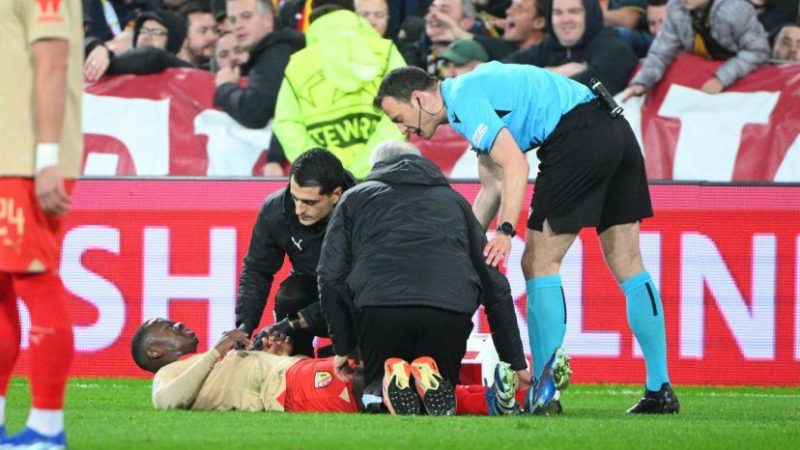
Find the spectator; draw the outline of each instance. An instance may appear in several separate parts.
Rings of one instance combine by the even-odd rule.
[[[219,33],[223,34],[231,31],[227,19],[226,5],[227,1],[225,0],[211,0],[211,10],[217,23]]]
[[[776,37],[772,56],[774,60],[781,62],[800,62],[800,23],[788,24],[781,28]]]
[[[134,32],[136,45],[134,50],[115,56],[107,46],[97,45],[87,58],[85,66],[85,76],[88,81],[95,81],[105,74],[118,74],[123,73],[146,74],[159,72],[172,67],[190,67],[208,69],[218,35],[216,22],[207,3],[200,0],[193,0],[184,4],[181,11],[185,24],[181,22],[180,17],[169,11],[159,11],[144,14],[137,20]],[[175,55],[175,43],[182,41],[179,51]],[[185,35],[184,39],[179,38],[181,32]]]
[[[354,9],[357,14],[367,20],[374,29],[378,32],[380,36],[386,38],[389,21],[389,6],[385,0],[356,0],[354,3]],[[414,38],[407,38],[405,30],[401,30],[401,33],[393,41],[397,47],[407,64],[420,66],[424,65],[424,59],[419,44],[419,34]],[[423,20],[418,17],[412,17],[411,20],[416,19]]]
[[[311,14],[314,9],[327,5],[334,5],[346,9],[353,10],[353,0],[288,0],[279,2],[280,6],[281,5],[276,18],[277,28],[292,28],[305,34],[311,21]]]
[[[273,129],[289,161],[293,161],[304,152],[313,147],[323,147],[335,154],[357,179],[363,179],[370,170],[369,156],[376,144],[387,139],[403,139],[401,135],[389,118],[372,109],[372,100],[384,75],[394,68],[405,66],[405,62],[392,41],[383,38],[363,19],[353,12],[330,6],[321,7],[331,11],[319,17],[320,8],[311,13],[314,19],[307,32],[308,46],[292,56],[279,92]]]
[[[382,37],[386,37],[389,19],[388,6],[386,0],[354,0],[354,9],[356,13],[367,21],[378,33]]]
[[[469,32],[458,27],[453,27],[451,31],[457,39],[473,39],[480,43],[487,53],[490,60],[502,60],[517,50],[530,48],[541,43],[546,35],[546,12],[543,5],[544,0],[514,0],[506,12],[505,31],[502,38],[490,36],[481,33],[475,34]],[[452,25],[452,22],[445,22]]]
[[[187,37],[179,53],[177,54],[178,58],[190,63],[193,67],[207,69],[209,68],[209,62],[214,52],[214,47],[219,35],[217,23],[207,2],[200,0],[193,0],[183,6],[181,12],[187,23]]]
[[[305,46],[305,40],[302,34],[290,29],[274,30],[274,13],[271,0],[228,0],[227,5],[228,21],[235,36],[240,44],[250,49],[250,59],[242,66],[221,67],[216,76],[217,87],[214,98],[214,104],[227,113],[235,120],[247,128],[264,128],[273,117],[279,88],[291,54]],[[240,76],[249,76],[248,87],[239,87]]]
[[[221,34],[215,45],[214,58],[212,61],[212,69],[215,73],[221,67],[241,66],[247,62],[249,58],[249,53],[246,48],[238,44],[236,37],[231,32]]]
[[[620,37],[616,30],[611,28],[603,28],[603,18],[601,9],[596,0],[554,0],[547,17],[548,36],[540,45],[513,53],[504,61],[521,64],[530,64],[545,68],[588,85],[591,78],[597,78],[603,82],[608,90],[613,94],[623,89],[630,73],[637,63],[637,58],[632,50]]]
[[[472,71],[480,64],[488,61],[488,55],[481,45],[472,40],[456,40],[447,47],[442,54],[441,58],[445,61],[444,68],[444,72],[445,78],[451,78]]]
[[[647,0],[646,15],[648,30],[652,37],[655,38],[659,33],[667,14],[667,0]]]
[[[640,69],[622,96],[623,101],[632,96],[642,95],[660,81],[666,69],[681,50],[710,59],[725,61],[703,85],[701,89],[709,94],[718,93],[755,69],[769,58],[770,50],[766,33],[756,17],[755,11],[749,3],[738,0],[670,0],[667,6],[667,16],[660,33],[654,42]]]
[[[506,11],[507,20],[502,39],[514,45],[514,50],[525,49],[538,45],[546,37],[546,12],[543,4],[545,0],[513,0],[510,7]]]
[[[645,18],[646,0],[600,0],[600,4],[603,11],[604,26],[615,28],[625,42],[629,44],[638,57],[644,57],[654,37],[649,33]]]
[[[510,287],[504,275],[484,262],[483,249],[487,239],[468,202],[452,188],[437,166],[411,150],[400,156],[377,162],[366,180],[343,195],[330,220],[317,268],[321,301],[336,354],[334,368],[339,377],[348,377],[348,356],[355,352],[358,343],[364,363],[365,393],[377,396],[386,358],[394,357],[409,361],[421,356],[431,356],[437,363],[443,379],[453,385],[458,384],[460,364],[466,349],[466,341],[473,328],[472,317],[480,304],[484,305],[499,357],[517,371],[522,389],[526,389],[530,378],[522,348]],[[396,145],[414,147],[406,143],[388,142],[381,145]]]
[[[481,23],[475,20],[475,9],[471,0],[433,0],[425,17],[425,34],[422,39],[422,47],[426,56],[427,71],[432,74],[440,74],[441,68],[439,56],[449,43],[457,39],[457,34],[463,31],[473,33],[482,32]]]

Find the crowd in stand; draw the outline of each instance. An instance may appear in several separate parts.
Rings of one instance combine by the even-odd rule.
[[[592,77],[601,80],[612,94],[623,92],[623,98],[643,94],[656,85],[678,53],[685,52],[724,62],[701,89],[709,93],[719,93],[762,64],[800,62],[800,23],[797,0],[83,0],[86,38],[85,80],[91,82],[112,74],[148,74],[171,68],[193,68],[216,72],[215,105],[246,128],[262,128],[271,123],[274,132],[263,174],[283,176],[286,165],[308,148],[319,146],[331,149],[359,179],[368,173],[370,151],[382,140],[402,138],[394,125],[370,106],[383,75],[402,65],[418,66],[441,78],[461,75],[488,61],[538,65],[587,84]],[[640,60],[642,69],[633,73]]]

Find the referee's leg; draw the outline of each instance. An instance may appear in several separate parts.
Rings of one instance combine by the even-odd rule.
[[[599,235],[606,261],[625,294],[627,319],[630,327],[637,339],[644,355],[647,371],[646,386],[649,391],[659,391],[662,385],[670,382],[668,372],[664,313],[659,292],[650,274],[645,269],[642,262],[639,243],[639,222],[611,226]]]
[[[545,220],[541,231],[527,229],[525,250],[522,259],[522,267],[526,282],[526,289],[528,294],[527,317],[530,346],[533,361],[534,377],[540,376],[546,362],[556,349],[562,345],[566,330],[566,308],[561,279],[559,273],[561,264],[566,253],[578,235],[571,233],[555,233],[551,228],[549,222]]]

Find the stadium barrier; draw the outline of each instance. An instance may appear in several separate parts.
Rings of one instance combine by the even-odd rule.
[[[147,376],[132,363],[129,353],[131,335],[144,319],[160,316],[182,321],[199,333],[202,351],[212,346],[223,331],[233,328],[237,280],[260,204],[268,194],[284,186],[286,182],[242,180],[201,180],[81,179],[76,184],[73,209],[64,242],[60,275],[69,293],[77,351],[71,374],[79,376]],[[656,216],[643,222],[641,242],[645,264],[662,294],[666,319],[671,377],[677,384],[752,385],[800,385],[800,186],[754,186],[683,184],[654,184],[651,188]],[[566,258],[562,270],[569,318],[565,345],[573,357],[575,383],[642,383],[645,364],[626,324],[625,300],[604,263],[594,230],[583,230]],[[510,280],[525,347],[527,340],[524,282],[519,265],[525,236],[515,238],[506,274]],[[479,188],[476,183],[457,183],[453,186],[472,202]],[[475,319],[475,333],[489,332],[481,312]],[[29,319],[22,305],[23,339],[27,339]],[[271,298],[262,325],[271,323]],[[16,373],[26,369],[25,349]],[[274,281],[278,283],[289,273],[285,267]],[[517,227],[524,230],[524,212]],[[479,355],[468,355],[468,359],[480,360]]]
[[[643,146],[649,179],[670,180],[800,182],[800,64],[764,66],[736,83],[723,93],[712,95],[703,93],[700,88],[720,63],[684,54],[669,69],[664,79],[650,96],[629,100],[625,105],[626,115]],[[271,134],[269,127],[259,130],[245,129],[213,107],[214,78],[211,73],[190,69],[172,69],[163,73],[144,76],[125,75],[107,78],[87,86],[84,98],[84,125],[86,149],[83,171],[85,175],[176,176],[246,176],[259,174]],[[477,177],[476,156],[467,150],[467,142],[448,126],[441,126],[431,142],[416,140],[425,155],[438,164],[449,177],[470,180]],[[331,129],[330,138],[348,139],[348,127]],[[534,152],[528,152],[533,168],[538,164]]]

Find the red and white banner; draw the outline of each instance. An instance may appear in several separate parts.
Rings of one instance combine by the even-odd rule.
[[[147,318],[159,316],[181,320],[199,333],[202,351],[212,345],[223,331],[233,328],[236,285],[261,200],[284,184],[276,182],[226,181],[81,180],[76,183],[74,206],[64,243],[61,275],[70,297],[77,352],[71,373],[82,376],[147,376],[130,360],[130,340],[135,329]],[[641,242],[645,263],[662,295],[666,319],[671,378],[677,384],[758,385],[800,385],[800,187],[777,186],[765,187],[674,185],[655,185],[651,187],[656,216],[643,222]],[[562,268],[569,318],[565,345],[572,356],[575,382],[643,383],[644,362],[627,326],[624,297],[606,267],[593,229],[583,231],[566,257]],[[519,266],[525,236],[515,238],[507,274],[517,306],[520,331],[527,348],[525,283]],[[454,186],[471,202],[478,191],[478,184],[461,183]],[[488,332],[485,318],[479,315],[475,332]],[[272,322],[272,298],[261,324]],[[30,325],[26,310],[22,308],[23,335]],[[22,358],[16,373],[26,370],[26,357]],[[288,273],[285,267],[275,280],[278,284]],[[519,229],[524,228],[525,218],[520,216]]]
[[[642,144],[650,179],[724,181],[767,181],[800,182],[800,65],[767,65],[737,82],[723,93],[712,95],[703,93],[699,88],[712,75],[719,62],[711,62],[689,55],[682,55],[671,65],[664,79],[649,96],[630,100],[624,105],[627,116]],[[172,69],[164,73],[145,76],[116,76],[87,86],[84,98],[85,163],[83,173],[87,175],[190,176],[235,176],[259,174],[271,136],[269,129],[252,130],[241,127],[226,114],[213,108],[214,79],[211,73],[191,69]],[[448,126],[441,126],[431,142],[417,141],[425,155],[434,161],[453,179],[477,179],[476,156],[467,150],[467,142]],[[534,152],[528,153],[533,168],[538,164]]]

